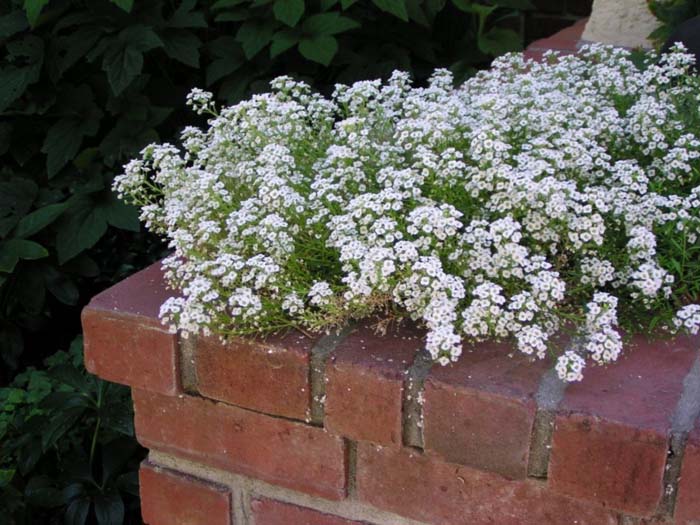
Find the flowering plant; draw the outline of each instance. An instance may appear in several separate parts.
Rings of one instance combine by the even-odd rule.
[[[412,318],[427,327],[426,348],[442,365],[460,357],[463,341],[512,338],[521,352],[541,359],[551,352],[561,379],[579,381],[586,362],[614,362],[622,350],[621,328],[630,331],[661,326],[698,333],[700,306],[692,303],[700,294],[700,143],[699,78],[687,74],[693,58],[679,49],[661,58],[649,56],[638,66],[628,51],[598,45],[584,48],[578,56],[546,56],[543,64],[512,54],[496,60],[492,67],[455,89],[449,71],[437,70],[425,88],[412,88],[407,75],[396,71],[387,83],[365,81],[337,88],[329,100],[285,76],[272,81],[272,91],[217,111],[209,93],[194,89],[187,100],[199,113],[211,114],[208,130],[188,128],[182,132],[182,151],[170,144],[148,146],[114,183],[119,195],[141,207],[141,218],[151,230],[168,237],[174,253],[164,261],[168,281],[179,294],[162,304],[161,318],[186,333],[246,334],[287,329],[324,330],[376,313],[391,319]],[[564,327],[574,327],[577,345],[561,352],[549,339]]]

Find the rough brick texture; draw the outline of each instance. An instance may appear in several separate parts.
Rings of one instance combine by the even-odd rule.
[[[513,349],[506,345],[491,344],[465,351],[457,363],[442,367],[434,367],[425,383],[424,404],[424,441],[426,450],[438,453],[449,461],[499,473],[510,478],[526,477],[531,433],[536,410],[534,396],[547,365],[543,362],[530,363],[525,355],[513,355]]]
[[[251,507],[255,525],[367,525],[361,522],[349,520],[324,513],[311,509],[265,498],[252,500]]]
[[[676,511],[676,516],[679,524],[688,525],[700,525],[700,421],[698,421],[694,430],[690,435],[685,450],[680,480]]]
[[[83,314],[87,368],[104,378],[133,386],[137,438],[152,451],[140,474],[144,521],[150,525],[567,525],[700,525],[700,425],[694,393],[700,377],[692,366],[700,348],[700,337],[648,342],[639,337],[626,347],[623,359],[608,367],[587,367],[584,381],[567,387],[542,378],[551,363],[529,361],[506,345],[482,344],[466,350],[458,364],[428,369],[421,360],[413,364],[416,351],[423,346],[422,334],[404,327],[381,337],[364,326],[342,338],[317,340],[294,333],[253,340],[236,339],[223,344],[210,337],[178,348],[178,339],[158,323],[159,305],[169,296],[157,264],[95,297]],[[536,58],[546,47],[575,52],[582,25],[537,43],[529,54]],[[694,417],[695,428],[683,442]],[[572,14],[570,1],[562,12]]]
[[[646,341],[637,337],[626,349],[625,354],[618,363],[608,367],[590,367],[586,372],[585,380],[568,388],[560,407],[562,413],[557,417],[553,437],[549,476],[553,488],[576,497],[602,502],[614,508],[637,515],[648,516],[654,514],[663,494],[663,477],[668,447],[670,421],[682,392],[683,382],[697,354],[698,339],[680,338],[670,341]]]
[[[247,341],[237,338],[224,345],[215,337],[200,339],[197,344],[195,363],[197,388],[203,396],[266,413],[302,420],[309,417],[310,403],[310,384],[309,371],[310,351],[315,341],[299,333],[292,333],[285,336],[273,336],[258,340]]]
[[[350,334],[333,353],[327,365],[326,376],[325,423],[330,432],[358,440],[387,444],[400,444],[402,435],[402,397],[405,372],[410,365],[417,351],[423,344],[421,339],[412,332],[379,336],[372,329],[365,326]]]
[[[510,481],[498,475],[440,461],[410,450],[401,450],[361,443],[358,450],[357,490],[359,499],[377,507],[390,510],[400,515],[435,525],[466,525],[491,523],[501,525],[561,525],[565,524],[616,525],[618,520],[612,513],[598,506],[550,493],[542,483],[528,480]]]
[[[344,498],[346,489],[346,450],[342,439],[331,435],[321,429],[290,421],[271,417],[200,398],[186,396],[170,397],[138,390],[134,390],[136,436],[144,446],[181,456],[209,465],[249,476],[296,490],[332,499]]]
[[[82,314],[85,363],[87,369],[105,379],[139,388],[172,395],[178,391],[179,379],[177,353],[177,338],[159,323],[158,314],[160,306],[171,294],[165,287],[160,263],[156,263],[94,297]]]
[[[231,520],[232,510],[230,489],[210,483],[144,463],[141,467],[139,475],[142,504],[142,516],[145,524],[150,525],[234,525]]]

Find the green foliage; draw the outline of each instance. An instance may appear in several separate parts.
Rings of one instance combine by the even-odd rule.
[[[81,525],[95,522],[99,525],[114,525],[136,522],[138,514],[138,463],[145,453],[134,440],[133,417],[129,388],[103,381],[85,371],[82,362],[82,341],[78,337],[67,351],[61,351],[48,358],[43,369],[29,368],[19,374],[9,386],[0,390],[0,511],[11,525],[65,523],[69,525]]]
[[[655,41],[658,46],[663,45],[681,23],[700,14],[700,0],[649,0],[648,4],[651,11],[661,23],[660,27],[649,35],[651,39]]]
[[[42,333],[55,345],[52,332],[58,325],[68,334],[77,332],[77,311],[91,294],[159,256],[163,248],[139,229],[136,210],[113,198],[109,187],[122,165],[148,143],[167,139],[192,118],[181,110],[186,93],[194,86],[212,89],[228,104],[265,87],[268,80],[283,73],[313,81],[316,88],[327,91],[336,83],[386,76],[394,69],[408,70],[420,81],[436,67],[450,67],[460,80],[488,64],[492,56],[521,47],[521,36],[506,27],[510,19],[531,6],[528,0],[375,0],[364,2],[349,0],[143,0],[0,0],[0,38],[5,53],[0,56],[0,362],[9,370],[17,368],[24,347],[45,348]]]

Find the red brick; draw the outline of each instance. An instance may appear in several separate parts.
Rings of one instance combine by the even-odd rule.
[[[675,515],[678,525],[696,525],[700,524],[700,420],[698,422],[695,429],[690,435],[685,449],[681,471]]]
[[[543,361],[529,362],[526,356],[516,352],[508,344],[484,344],[463,353],[458,362],[444,367],[434,366],[425,382],[423,415],[425,449],[440,455],[448,461],[476,467],[498,473],[509,478],[522,478],[526,476],[531,433],[536,411],[534,397],[543,374],[550,365]]]
[[[142,516],[145,524],[150,525],[232,525],[231,494],[227,488],[155,466],[144,462],[140,470],[140,487]]]
[[[345,496],[347,457],[343,439],[329,434],[322,429],[287,420],[272,417],[197,397],[184,396],[170,397],[134,389],[136,434],[139,440],[144,446],[286,487],[330,499],[340,499]]]
[[[357,493],[360,500],[381,509],[433,525],[468,525],[481,524],[516,525],[617,525],[617,517],[613,513],[587,502],[582,502],[548,491],[546,484],[532,480],[510,481],[495,474],[440,461],[436,458],[420,454],[411,450],[360,443],[358,447],[357,474]]]
[[[107,380],[147,390],[175,395],[179,389],[177,338],[161,325],[158,316],[160,305],[168,296],[159,262],[97,295],[82,312],[85,364],[89,371]]]
[[[402,439],[402,397],[405,374],[416,353],[425,344],[417,332],[412,330],[401,330],[400,335],[390,332],[385,336],[378,335],[371,327],[364,326],[347,337],[332,354],[326,368],[325,424],[330,432],[353,439],[385,444],[400,444]]]
[[[626,347],[624,356],[616,363],[607,367],[590,367],[584,373],[584,381],[568,387],[560,407],[561,413],[556,418],[549,472],[550,482],[555,489],[575,497],[596,501],[616,509],[642,516],[653,514],[662,496],[664,467],[667,454],[667,437],[671,418],[682,391],[683,382],[696,355],[697,341],[684,337],[673,340],[649,342],[637,337]]]
[[[556,419],[550,467],[551,485],[558,490],[577,497],[593,500],[630,513],[642,515],[652,515],[662,496],[664,467],[667,453],[667,443],[664,437],[653,431],[637,429],[589,416],[575,414],[570,416],[561,416]]]
[[[251,507],[255,525],[363,525],[363,523],[342,518],[319,512],[315,510],[273,500],[265,498],[252,500]]]
[[[546,38],[536,40],[527,47],[525,54],[527,57],[539,60],[544,52],[548,50],[554,50],[563,53],[572,53],[577,51],[581,36],[585,28],[586,20],[580,20],[573,24]],[[542,20],[538,18],[537,22],[538,28],[541,24]],[[551,35],[551,30],[545,33]]]
[[[289,333],[285,335],[247,340],[236,338],[224,344],[215,337],[203,338],[198,341],[195,362],[198,391],[204,396],[239,406],[271,414],[302,420],[309,417],[310,401],[309,360],[314,340],[299,333]]]

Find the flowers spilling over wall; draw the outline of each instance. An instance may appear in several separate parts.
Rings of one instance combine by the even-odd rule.
[[[326,330],[369,315],[417,320],[427,328],[426,349],[443,364],[459,358],[464,342],[512,338],[521,352],[540,359],[552,353],[561,379],[580,381],[585,364],[616,361],[623,348],[621,333],[661,327],[698,333],[700,323],[700,245],[700,79],[687,74],[693,58],[677,49],[669,55],[638,60],[627,51],[597,45],[583,49],[579,56],[545,56],[545,63],[533,63],[516,54],[505,56],[458,88],[447,71],[437,70],[426,88],[413,88],[407,75],[396,71],[387,83],[368,81],[337,87],[330,100],[314,92],[305,84],[283,76],[272,82],[272,91],[217,111],[209,93],[194,89],[188,100],[198,113],[211,114],[208,130],[188,128],[182,132],[182,149],[169,144],[148,146],[114,183],[119,195],[141,207],[141,219],[153,230],[167,237],[174,252],[164,263],[170,284],[179,292],[161,307],[163,321],[187,333],[249,334],[297,327],[303,330]],[[563,351],[551,344],[553,334],[572,329],[576,344]]]

